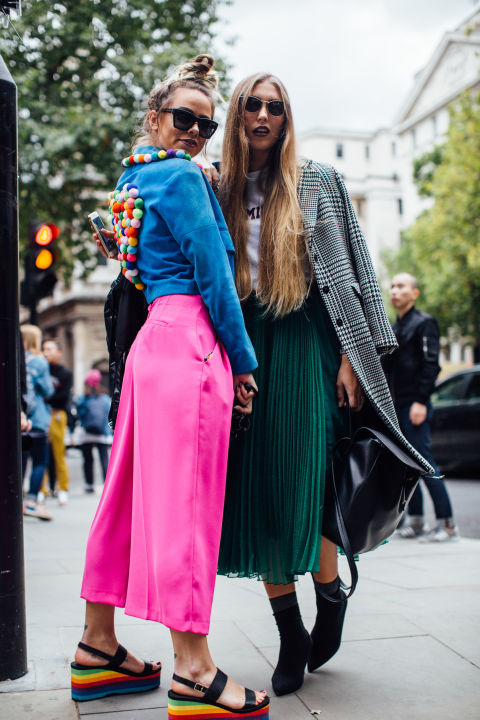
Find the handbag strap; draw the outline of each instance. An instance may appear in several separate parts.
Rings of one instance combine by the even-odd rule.
[[[342,544],[342,548],[349,566],[350,576],[350,587],[346,586],[342,581],[341,585],[347,592],[346,598],[350,598],[353,594],[358,582],[358,571],[346,528],[338,496],[333,459],[335,450],[332,454],[331,473],[331,477],[336,519],[338,530]],[[345,599],[336,599],[325,593],[321,593],[324,598],[334,603],[343,602]]]
[[[352,418],[350,406],[347,399],[348,423],[348,436],[339,439],[333,448],[332,452],[331,469],[331,479],[335,509],[336,520],[344,554],[349,566],[350,576],[350,587],[346,586],[341,580],[341,587],[347,591],[346,599],[350,598],[353,594],[356,588],[358,581],[358,571],[346,528],[338,496],[335,476],[334,461],[335,454],[340,444],[351,441],[352,435]],[[323,598],[333,603],[337,603],[344,602],[344,599],[336,599],[326,593],[317,590]]]

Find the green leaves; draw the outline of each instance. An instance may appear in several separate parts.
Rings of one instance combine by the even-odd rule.
[[[480,93],[466,92],[452,108],[449,129],[445,144],[420,160],[413,169],[421,194],[432,196],[434,205],[422,214],[404,235],[401,249],[388,263],[390,271],[407,271],[417,275],[422,292],[419,305],[436,316],[444,333],[452,329],[462,336],[471,336],[477,344],[480,340]]]
[[[200,52],[210,51],[218,8],[225,0],[68,0],[48,4],[39,0],[25,0],[22,4],[23,16],[16,24],[22,43],[11,29],[0,42],[0,51],[17,85],[19,113],[20,227],[21,244],[26,244],[28,223],[35,219],[58,224],[61,229],[58,245],[62,256],[60,269],[68,283],[76,259],[83,263],[93,249],[86,215],[96,207],[105,209],[107,192],[114,187],[121,170],[120,161],[129,151],[134,128],[143,118],[144,101],[153,86],[161,81],[172,67]]]

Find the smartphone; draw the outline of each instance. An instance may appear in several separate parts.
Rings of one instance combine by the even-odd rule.
[[[108,257],[112,258],[116,258],[118,254],[118,249],[114,238],[106,237],[102,234],[101,230],[105,228],[103,221],[96,211],[94,211],[87,216],[93,229],[101,243]]]

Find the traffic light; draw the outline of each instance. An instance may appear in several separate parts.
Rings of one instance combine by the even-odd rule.
[[[58,254],[55,246],[55,242],[59,234],[59,228],[52,223],[31,222],[29,228],[29,249],[25,259],[25,278],[21,285],[21,304],[31,308],[35,306],[38,300],[53,294],[53,289],[57,281],[55,269]]]

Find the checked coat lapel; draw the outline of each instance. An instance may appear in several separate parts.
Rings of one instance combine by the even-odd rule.
[[[427,473],[434,472],[428,462],[410,445],[401,432],[386,379],[380,361],[380,355],[393,352],[398,346],[384,309],[384,305],[367,246],[341,176],[333,166],[304,159],[302,164],[298,195],[303,217],[311,263],[317,285],[339,339],[342,350],[347,356],[368,400],[383,424],[413,458],[422,465]]]

